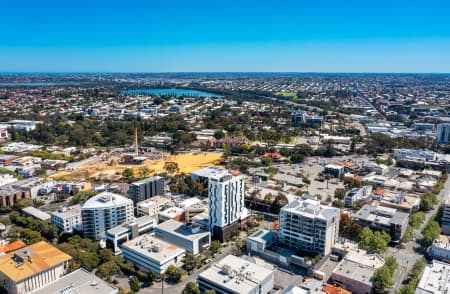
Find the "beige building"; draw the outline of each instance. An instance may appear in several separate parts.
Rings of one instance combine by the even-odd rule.
[[[73,258],[47,242],[42,241],[9,253],[0,257],[0,283],[10,294],[25,294],[44,287],[49,284],[59,279],[66,273],[68,262]]]
[[[162,210],[167,207],[171,204],[171,200],[169,198],[162,196],[155,196],[153,197],[142,201],[137,203],[137,215],[140,216],[147,215],[151,217],[156,217],[159,213]]]

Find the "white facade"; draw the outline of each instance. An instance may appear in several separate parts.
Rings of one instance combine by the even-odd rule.
[[[83,205],[82,210],[83,231],[85,236],[92,239],[97,240],[105,239],[107,230],[117,226],[126,222],[130,222],[134,217],[134,212],[133,214],[134,206],[132,200],[118,194],[107,192],[103,192],[91,198]]]
[[[55,225],[61,231],[70,233],[74,230],[81,231],[82,228],[81,205],[76,205],[74,206],[60,209],[59,211],[51,213],[51,223]]]
[[[450,264],[434,260],[431,265],[426,265],[421,278],[416,288],[415,293],[418,294],[445,294],[450,292]]]
[[[245,208],[244,199],[244,176],[236,176],[231,174],[226,170],[217,170],[217,172],[211,174],[208,180],[209,212],[209,230],[211,231],[215,226],[222,228],[240,220]]]
[[[125,243],[121,246],[123,257],[134,264],[141,269],[154,271],[158,275],[165,272],[170,265],[180,266],[183,258],[185,255],[185,250],[174,245],[168,243],[149,234],[146,234]]]
[[[156,217],[159,213],[162,210],[166,207],[172,202],[169,198],[162,196],[155,196],[153,197],[137,203],[137,214],[138,216],[147,215],[152,217]]]
[[[257,294],[267,294],[272,290],[274,283],[274,272],[260,265],[253,263],[242,258],[231,255],[229,255],[203,272],[198,275],[198,282],[200,290],[203,291],[210,289],[215,290],[216,293]]]
[[[431,257],[448,262],[450,262],[450,237],[442,235],[441,235],[439,239],[435,240],[432,245],[428,248],[428,253]]]
[[[431,161],[435,161],[437,157],[437,154],[433,151],[427,150],[405,149],[394,149],[393,155],[394,159],[399,160],[405,160],[409,159],[410,160]]]
[[[436,132],[438,144],[445,144],[449,143],[450,139],[450,123],[442,123],[437,125],[437,128]]]
[[[337,242],[339,227],[339,215],[340,211],[338,208],[325,206],[321,205],[319,201],[310,199],[304,200],[299,198],[281,208],[279,220],[280,231],[279,236],[281,242],[292,248],[299,249],[306,252],[311,252],[326,255],[331,252],[331,247]]]

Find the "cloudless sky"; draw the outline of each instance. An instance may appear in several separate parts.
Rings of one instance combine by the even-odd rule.
[[[132,72],[205,71],[272,71],[319,72],[450,72],[450,0],[444,0],[266,0],[121,0],[0,0],[0,72],[44,71],[107,72],[115,71]]]

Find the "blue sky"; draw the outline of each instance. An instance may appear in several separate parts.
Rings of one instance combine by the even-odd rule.
[[[384,0],[371,1],[361,0],[310,1],[296,0],[221,0],[154,1],[150,0],[109,1],[97,0],[2,0],[0,7],[0,71],[16,72],[29,71],[118,71],[141,72],[196,71],[275,71],[322,72],[450,72],[450,1]]]

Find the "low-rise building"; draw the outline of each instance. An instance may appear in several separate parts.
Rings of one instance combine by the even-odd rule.
[[[0,282],[7,291],[12,294],[23,294],[31,292],[44,287],[49,284],[61,278],[65,273],[68,268],[68,262],[73,258],[47,242],[41,241],[34,244],[9,253],[0,257]]]
[[[174,244],[191,252],[194,254],[197,254],[209,247],[211,240],[211,236],[209,232],[202,229],[198,226],[192,225],[190,226],[180,222],[173,220],[168,220],[158,225],[155,229],[155,236],[170,243]]]
[[[163,196],[155,196],[151,198],[137,203],[137,214],[138,216],[147,215],[153,217],[157,217],[161,210],[162,210],[168,207],[172,201],[168,198]]]
[[[388,233],[391,237],[392,241],[396,242],[400,242],[403,236],[406,231],[408,225],[409,215],[408,213],[398,211],[397,209],[385,207],[383,206],[366,204],[356,213],[354,215],[354,221],[362,226],[367,226],[375,230],[383,230]]]
[[[276,242],[278,238],[278,234],[275,232],[269,231],[264,229],[260,229],[251,235],[247,237],[246,242],[246,247],[249,252],[263,252],[267,249],[265,248],[270,248]]]
[[[81,205],[75,205],[70,207],[62,207],[57,211],[51,213],[51,223],[55,225],[60,231],[64,232],[71,233],[75,230],[80,231],[82,230],[82,226]]]
[[[336,177],[338,177],[342,174],[344,173],[344,167],[340,165],[333,164],[329,164],[324,167],[324,171],[322,171],[326,174],[330,174]]]
[[[38,290],[33,292],[33,294],[54,294],[58,293],[77,294],[87,293],[106,294],[114,294],[118,293],[118,289],[115,287],[109,284],[94,274],[82,268],[80,268],[68,274],[48,285]]]
[[[158,214],[159,221],[162,222],[166,221],[171,219],[179,221],[184,221],[185,210],[179,207],[170,207],[162,211]]]
[[[141,216],[143,217],[136,218],[129,222],[110,229],[106,233],[106,240],[113,248],[114,254],[118,254],[121,252],[120,247],[121,244],[130,240],[134,239],[140,235],[151,232],[155,228],[157,224],[156,220],[152,217],[148,216]]]
[[[450,264],[435,260],[434,259],[431,265],[426,265],[420,280],[416,287],[415,294],[445,294],[450,293]]]
[[[347,193],[346,194],[344,198],[344,205],[347,207],[351,206],[358,201],[366,199],[370,197],[372,193],[373,187],[369,185],[370,186],[366,186],[359,188],[355,188],[351,190]]]
[[[331,277],[334,283],[354,293],[371,293],[373,286],[373,275],[376,270],[384,265],[384,259],[377,254],[368,254],[365,250],[354,248],[348,248],[344,257],[333,271]]]
[[[198,279],[199,287],[201,291],[209,290],[213,290],[217,293],[224,294],[267,294],[272,290],[274,283],[274,272],[262,266],[242,258],[231,255],[229,255],[217,263],[213,264],[210,268],[199,274]]]
[[[182,260],[185,255],[186,250],[166,242],[149,234],[145,234],[123,244],[121,248],[123,256],[125,259],[133,263],[138,267],[144,270],[150,270],[159,275],[165,272],[170,265],[180,266]]]
[[[30,216],[37,219],[47,221],[49,221],[51,217],[48,213],[44,212],[39,209],[32,206],[29,206],[24,208],[23,207],[22,211],[25,215]]]
[[[450,263],[450,236],[440,235],[438,239],[434,241],[432,245],[428,248],[428,254],[435,259],[437,259],[445,262]]]

